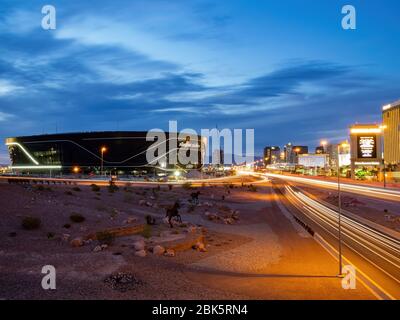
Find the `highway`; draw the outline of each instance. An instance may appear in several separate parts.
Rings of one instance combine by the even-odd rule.
[[[341,183],[341,187],[342,191],[352,193],[359,194],[365,196],[369,196],[375,198],[386,200],[396,201],[400,201],[400,191],[375,187],[351,184],[345,183]],[[309,185],[318,187],[322,188],[331,189],[337,190],[337,182],[329,181],[324,181],[316,179],[301,177],[276,174],[266,173],[265,175],[270,178],[276,178],[295,183],[305,185]]]
[[[349,264],[355,266],[357,270],[357,279],[364,283],[380,299],[396,300],[400,298],[400,239],[374,229],[367,225],[346,216],[342,215],[342,236],[344,264]],[[338,240],[338,213],[306,195],[294,186],[289,185],[286,181],[273,179],[274,189],[283,194],[286,201],[285,205],[294,213],[294,215],[324,239],[325,246],[332,251],[333,255],[337,256]]]

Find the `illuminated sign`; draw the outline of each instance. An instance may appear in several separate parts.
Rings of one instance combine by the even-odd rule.
[[[372,159],[377,158],[377,139],[376,135],[358,135],[357,138],[357,150],[358,154],[357,158],[362,159]]]

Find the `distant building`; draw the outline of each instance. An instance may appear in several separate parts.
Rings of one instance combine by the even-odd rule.
[[[318,146],[317,148],[316,146],[315,153],[316,154],[324,154],[325,152],[325,150],[323,146]]]
[[[288,163],[297,163],[298,161],[298,155],[304,154],[308,154],[308,146],[295,146],[290,143],[288,143],[284,148],[285,158],[285,162]]]
[[[298,155],[298,164],[305,167],[306,168],[323,168],[327,167],[328,163],[328,155],[326,154],[302,154]]]
[[[350,155],[350,144],[346,141],[344,141],[339,144],[331,144],[326,147],[326,152],[328,156],[328,165],[333,169],[337,168],[337,162],[339,158],[339,164],[341,167],[344,166],[348,166],[351,164]],[[339,145],[341,146],[339,149]],[[339,155],[338,151],[340,151]]]
[[[264,163],[265,165],[269,165],[279,163],[281,158],[281,154],[280,147],[276,146],[269,146],[264,148]]]
[[[350,137],[351,159],[351,166],[352,178],[355,178],[355,171],[357,167],[367,167],[376,169],[382,167],[382,129],[380,125],[376,124],[357,124],[350,127]]]
[[[384,157],[385,163],[393,165],[400,165],[400,99],[399,101],[389,104],[383,107],[383,115],[382,113],[383,120],[384,152]]]
[[[224,163],[224,151],[221,149],[216,149],[213,151],[212,162],[215,165],[223,165]]]

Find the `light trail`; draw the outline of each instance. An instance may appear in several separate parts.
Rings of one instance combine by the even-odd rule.
[[[400,201],[400,191],[388,189],[378,188],[380,187],[361,186],[345,183],[340,183],[342,190],[347,192],[360,194],[366,196],[372,196],[378,198],[389,199],[397,201]],[[333,189],[337,189],[337,182],[327,181],[323,181],[315,179],[300,177],[289,176],[277,174],[266,173],[265,175],[268,177],[280,179],[284,180],[289,181],[321,187]]]
[[[400,281],[399,277],[400,273],[400,242],[399,240],[361,223],[342,214],[342,226],[343,244],[353,252],[390,278],[390,281],[394,281],[394,287],[399,288]],[[326,232],[336,240],[338,239],[338,212],[334,211],[302,193],[293,189],[293,187],[286,185],[284,190],[289,201],[302,212],[305,216],[322,229],[321,232]]]

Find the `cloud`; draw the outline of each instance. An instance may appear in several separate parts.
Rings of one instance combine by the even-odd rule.
[[[9,81],[2,79],[0,79],[0,96],[4,96],[12,94],[22,88],[13,84]]]
[[[0,122],[3,121],[5,121],[13,117],[13,115],[6,113],[0,111]]]

